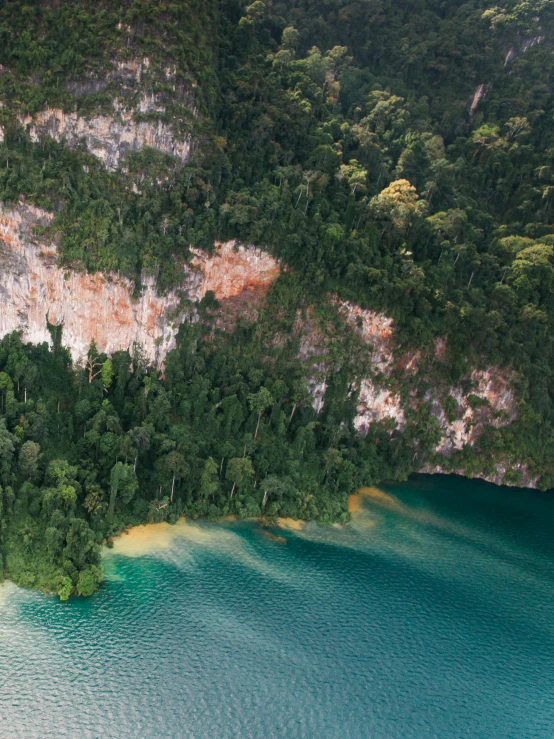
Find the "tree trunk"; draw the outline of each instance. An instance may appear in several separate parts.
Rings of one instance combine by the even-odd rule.
[[[173,502],[174,492],[175,479],[175,475],[173,475],[171,492],[171,496],[170,501]]]
[[[258,416],[258,418],[256,430],[254,438],[254,442],[256,439],[258,434],[261,418],[262,412],[260,412]]]
[[[264,493],[264,495],[262,505],[262,510],[264,509],[266,504],[268,495],[268,491],[266,490]]]
[[[133,469],[136,474],[136,468],[138,456],[138,451],[137,449],[135,456],[134,462],[134,466]]]
[[[297,407],[297,406],[296,402],[293,406],[293,407],[289,420],[289,426],[291,422]]]
[[[230,500],[231,499],[233,498],[236,486],[236,483],[234,483],[232,489],[230,496]]]

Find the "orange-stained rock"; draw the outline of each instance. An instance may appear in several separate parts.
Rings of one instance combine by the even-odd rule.
[[[219,244],[213,257],[207,258],[202,252],[196,252],[192,263],[201,269],[203,276],[203,286],[204,294],[212,290],[219,301],[237,297],[246,290],[255,291],[262,289],[265,293],[278,276],[280,271],[279,265],[274,258],[261,250],[253,248],[237,247],[234,241]]]
[[[99,350],[110,354],[118,350],[133,350],[135,344],[139,344],[149,360],[161,366],[170,348],[174,347],[179,324],[189,315],[190,309],[183,307],[177,289],[163,296],[157,295],[154,278],[143,277],[144,290],[138,300],[132,297],[134,284],[113,274],[75,272],[57,267],[56,244],[38,242],[32,232],[36,225],[47,225],[52,219],[52,215],[34,207],[21,204],[13,209],[0,208],[0,337],[14,330],[21,331],[24,340],[35,343],[51,342],[46,321],[55,324],[63,323],[63,342],[70,350],[75,361],[82,362],[93,338]],[[273,258],[258,249],[228,242],[217,245],[212,257],[200,252],[195,253],[192,266],[185,268],[186,276],[181,288],[186,298],[194,303],[212,289],[217,299],[224,300],[253,292],[258,296],[265,293],[279,274],[279,265]]]

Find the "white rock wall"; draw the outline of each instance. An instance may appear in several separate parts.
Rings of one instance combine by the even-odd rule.
[[[136,122],[134,118],[134,110],[126,110],[116,99],[113,103],[116,112],[113,116],[99,115],[87,119],[74,112],[65,114],[63,110],[48,108],[35,116],[23,119],[22,123],[29,128],[31,139],[36,142],[48,136],[58,141],[66,140],[70,147],[75,147],[83,140],[90,152],[105,163],[106,167],[111,170],[116,170],[122,159],[130,151],[138,151],[148,146],[176,157],[184,163],[189,159],[191,148],[191,140],[190,136],[181,141],[175,139],[171,126],[161,120]],[[153,97],[142,97],[139,107],[140,112],[156,111],[164,112]]]
[[[390,420],[394,422],[394,429],[402,429],[405,425],[405,415],[401,403],[400,396],[383,387],[375,385],[371,380],[364,378],[361,385],[357,408],[357,414],[354,420],[354,425],[360,435],[365,436],[368,432],[370,425],[376,421]]]
[[[91,153],[104,162],[108,169],[115,170],[128,152],[150,147],[173,156],[185,163],[190,157],[192,141],[190,135],[178,139],[170,122],[164,119],[166,113],[167,93],[146,91],[153,89],[155,79],[161,78],[173,97],[186,100],[193,116],[197,114],[193,101],[193,84],[186,85],[176,80],[176,70],[169,68],[153,71],[148,58],[125,61],[115,61],[111,70],[99,77],[93,77],[81,83],[70,83],[69,87],[76,96],[104,90],[111,85],[119,95],[112,100],[113,114],[85,117],[76,112],[68,112],[55,108],[48,108],[36,114],[21,119],[21,123],[28,128],[32,140],[37,142],[49,136],[58,141],[66,141],[71,148],[83,142]],[[154,120],[136,121],[135,114],[153,114]]]

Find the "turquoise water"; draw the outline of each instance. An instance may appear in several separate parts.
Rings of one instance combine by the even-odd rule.
[[[185,524],[143,540],[123,539],[121,550],[106,556],[107,582],[95,598],[64,603],[8,585],[0,588],[0,738],[191,737],[197,739],[267,738],[470,739],[554,738],[554,497],[528,491],[516,491],[458,479],[421,477],[408,484],[381,487],[384,492],[357,498],[361,508],[347,529],[307,527],[301,532],[271,530],[285,541],[264,534],[255,523]]]

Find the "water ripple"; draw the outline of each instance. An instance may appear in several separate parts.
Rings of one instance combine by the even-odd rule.
[[[6,584],[0,587],[0,739],[114,739],[166,737],[184,739],[459,739],[551,739],[554,734],[554,505],[552,499],[465,481],[419,479],[406,486],[390,486],[357,499],[358,514],[349,527],[284,529],[266,537],[252,522],[220,525],[185,523],[131,535],[105,556],[107,583],[93,599],[62,602]]]

